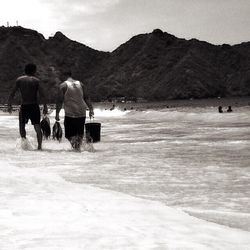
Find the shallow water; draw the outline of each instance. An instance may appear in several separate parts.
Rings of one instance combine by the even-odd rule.
[[[0,116],[0,154],[3,160],[22,168],[39,168],[43,166],[47,168],[49,172],[55,172],[68,181],[74,183],[82,183],[117,191],[151,200],[158,200],[169,206],[184,210],[194,216],[221,224],[250,231],[250,161],[249,157],[250,143],[250,107],[239,107],[232,113],[217,114],[217,108],[211,107],[194,108],[190,106],[158,110],[134,111],[123,112],[117,109],[113,111],[95,110],[96,116],[95,122],[102,122],[102,129],[101,142],[94,144],[95,153],[84,151],[80,153],[76,153],[71,150],[68,142],[64,140],[60,143],[51,140],[45,141],[42,152],[32,151],[24,151],[20,149],[20,142],[15,139],[18,137],[17,116]],[[35,137],[32,126],[27,126],[31,144],[36,147]]]

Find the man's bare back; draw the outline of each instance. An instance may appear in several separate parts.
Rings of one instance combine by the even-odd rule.
[[[37,104],[38,102],[37,95],[39,91],[39,79],[33,76],[29,76],[25,75],[20,77],[16,80],[16,88],[19,89],[22,97],[22,104]]]

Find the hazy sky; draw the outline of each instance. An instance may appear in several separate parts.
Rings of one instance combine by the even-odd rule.
[[[159,28],[178,37],[189,39],[195,38],[217,44],[227,43],[234,44],[246,41],[250,41],[250,0],[1,0],[0,17],[0,25],[6,25],[8,21],[12,26],[16,25],[16,20],[23,27],[34,29],[41,33],[46,37],[53,35],[56,31],[60,31],[73,40],[78,41],[98,50],[112,51],[120,45],[130,39],[133,35],[152,32],[153,29]]]

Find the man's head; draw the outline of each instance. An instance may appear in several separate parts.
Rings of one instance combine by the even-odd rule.
[[[67,80],[68,78],[72,77],[72,72],[69,70],[62,72],[60,76],[60,79],[63,81]]]
[[[32,63],[28,63],[30,64],[25,65],[25,74],[30,75],[34,75],[36,72],[36,65]]]
[[[72,73],[69,69],[67,72],[66,70],[63,74],[65,78],[67,78],[72,77]]]

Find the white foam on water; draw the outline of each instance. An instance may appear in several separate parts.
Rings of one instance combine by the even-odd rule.
[[[129,113],[131,111],[123,111],[118,108],[114,108],[113,110],[108,110],[96,108],[97,109],[94,109],[95,118],[108,117],[120,117],[125,115]]]
[[[95,151],[95,149],[93,143],[89,142],[91,143],[84,141],[83,142],[83,143],[81,147],[81,151],[85,151],[94,153]]]
[[[29,136],[25,137],[27,138],[18,138],[16,142],[16,149],[19,150],[34,150],[35,148],[34,142],[34,138]]]
[[[112,110],[107,109],[95,108],[94,111],[94,117],[97,119],[104,117],[120,117],[125,115],[131,111],[123,111],[117,108],[115,108]],[[59,114],[61,119],[62,118],[63,118],[65,114],[64,108],[63,110],[62,108]],[[55,117],[56,112],[54,109],[49,116],[53,118],[54,117]],[[88,116],[88,112],[87,110],[87,114]]]

